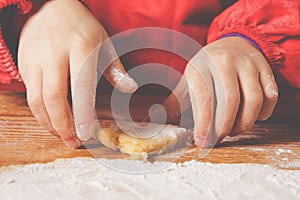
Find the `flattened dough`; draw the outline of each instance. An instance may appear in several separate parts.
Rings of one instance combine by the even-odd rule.
[[[162,154],[169,151],[175,150],[176,148],[185,147],[191,144],[193,136],[192,131],[173,125],[169,125],[151,124],[151,129],[147,129],[143,128],[142,123],[138,124],[140,126],[134,126],[132,122],[127,122],[123,123],[122,131],[114,122],[110,121],[101,121],[100,125],[101,129],[99,131],[96,135],[96,137],[101,143],[110,148],[129,154],[134,157],[147,157],[154,154]]]

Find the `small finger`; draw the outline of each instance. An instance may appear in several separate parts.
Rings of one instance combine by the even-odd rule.
[[[26,74],[27,75],[23,76],[23,80],[25,83],[27,91],[27,101],[30,108],[33,114],[41,126],[51,133],[51,134],[55,136],[59,136],[55,129],[54,129],[52,125],[45,106],[43,100],[43,91],[42,93],[43,87],[42,78],[43,76],[42,71],[40,67],[35,67],[36,70],[32,70],[30,73],[26,73]],[[28,66],[27,69],[31,69]]]
[[[262,121],[267,119],[271,116],[276,105],[278,100],[278,88],[273,74],[269,66],[265,67],[267,68],[263,68],[266,70],[261,71],[260,76],[260,81],[262,88],[264,97],[263,99],[263,103],[262,108],[258,117],[259,118],[257,119]],[[267,62],[266,65],[268,65]]]

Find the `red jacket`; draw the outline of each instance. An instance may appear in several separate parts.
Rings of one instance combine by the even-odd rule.
[[[179,31],[191,37],[203,45],[210,43],[229,33],[238,33],[247,37],[258,44],[271,66],[279,75],[283,79],[294,87],[300,88],[300,69],[297,64],[300,63],[300,0],[242,0],[238,1],[231,6],[228,0],[201,0],[142,0],[130,0],[126,1],[114,0],[81,0],[93,13],[102,24],[110,35],[116,34],[126,30],[141,27],[163,27]],[[0,89],[25,90],[18,71],[12,56],[16,48],[11,47],[12,52],[9,52],[6,42],[6,36],[2,37],[2,31],[0,37]],[[168,56],[164,56],[160,53],[149,53],[145,52],[124,59],[125,64],[134,65],[156,61],[173,67],[181,73],[184,71],[185,62],[172,62]],[[8,5],[16,4],[20,13],[24,15],[32,15],[32,2],[36,2],[36,0],[0,0],[0,8],[3,12]],[[13,22],[16,26],[20,26],[19,20],[13,20]],[[4,28],[5,22],[0,25]],[[18,27],[13,30],[20,30]],[[14,12],[18,12],[16,8]]]

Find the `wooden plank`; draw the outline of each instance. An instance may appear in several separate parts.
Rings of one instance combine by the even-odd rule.
[[[65,146],[62,141],[46,132],[37,122],[31,113],[26,103],[26,99],[24,93],[16,93],[4,91],[0,91],[0,166],[35,163],[43,163],[52,161],[58,158],[91,157],[96,156],[106,158],[124,158],[129,156],[111,150],[98,144],[92,140],[89,142],[92,147],[92,152],[84,148],[78,149],[71,149]],[[181,162],[192,160],[200,160],[205,162],[220,163],[254,163],[267,164],[286,169],[300,169],[300,124],[278,123],[278,121],[268,121],[264,123],[259,123],[250,131],[235,138],[230,138],[225,141],[216,148],[212,149],[207,156],[203,157],[199,156],[200,150],[193,146],[187,149],[181,151],[181,155],[178,159],[178,153],[173,153],[158,157],[152,159],[159,160]],[[111,118],[110,110],[105,109],[110,103],[109,98],[101,97],[101,101],[97,106],[97,113],[103,118]],[[138,100],[137,107],[132,111],[140,114],[142,117],[151,103],[148,97],[136,97]],[[159,98],[155,98],[157,103]]]

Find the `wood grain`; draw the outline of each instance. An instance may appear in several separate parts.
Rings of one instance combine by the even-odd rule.
[[[48,133],[40,126],[32,115],[27,105],[26,101],[25,94],[4,91],[0,91],[0,166],[35,163],[43,163],[52,161],[58,158],[89,157],[118,158],[126,158],[129,156],[114,151],[100,145],[93,140],[89,141],[90,151],[85,148],[77,149],[71,149],[65,146],[63,142]],[[229,138],[217,147],[213,149],[204,157],[201,156],[202,151],[193,146],[178,153],[174,152],[169,154],[157,157],[153,157],[154,160],[160,160],[176,162],[182,162],[192,160],[199,160],[204,162],[221,163],[257,163],[270,165],[285,169],[300,169],[300,123],[280,123],[276,120],[270,120],[264,123],[257,123],[252,130],[235,138]],[[109,105],[109,98],[101,97],[101,102],[97,104],[97,112],[102,119],[111,117],[110,111],[105,108]],[[145,104],[149,106],[151,102],[148,97],[136,97],[139,103],[133,112],[145,114],[147,106],[144,107]]]

